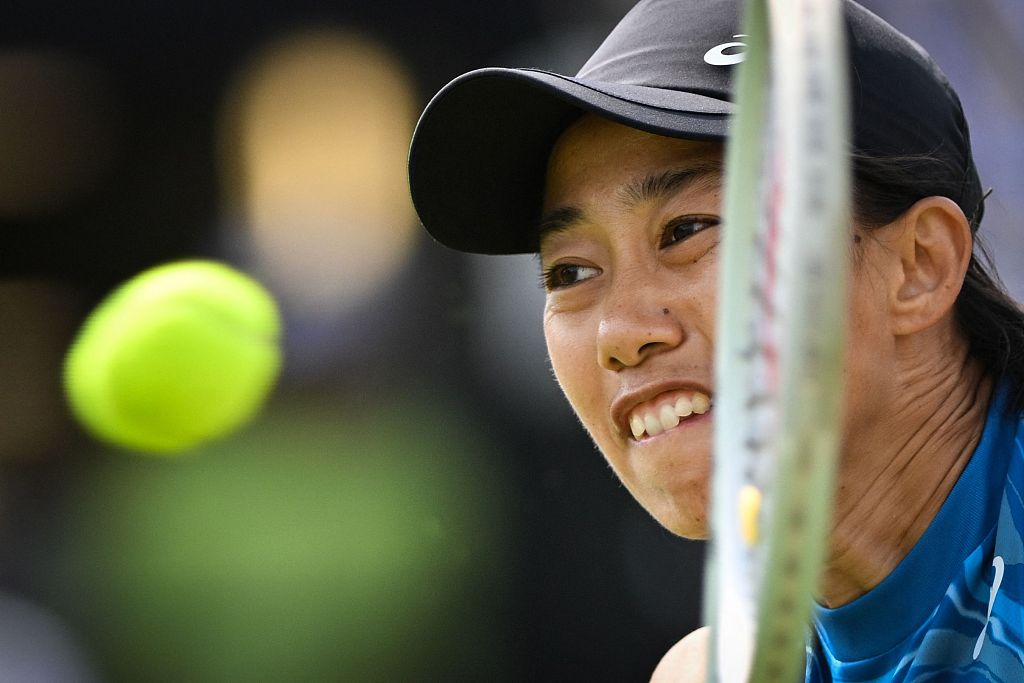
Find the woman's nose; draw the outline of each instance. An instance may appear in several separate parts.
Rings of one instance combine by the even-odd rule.
[[[598,329],[598,345],[599,363],[603,368],[615,371],[639,365],[647,358],[660,352],[675,348],[685,341],[686,334],[680,320],[672,309],[671,290],[651,282],[646,286],[621,287],[612,293],[606,301]]]

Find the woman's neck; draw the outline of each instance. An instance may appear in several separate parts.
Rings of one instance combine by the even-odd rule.
[[[946,499],[973,454],[983,430],[993,385],[977,362],[967,356],[966,347],[959,353],[927,368],[917,364],[892,385],[900,388],[888,403],[885,417],[861,433],[847,437],[852,446],[843,456],[839,474],[830,547],[819,600],[828,607],[842,606],[867,592],[887,577],[918,541]]]

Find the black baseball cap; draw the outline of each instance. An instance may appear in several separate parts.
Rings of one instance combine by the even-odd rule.
[[[695,140],[725,140],[733,110],[732,78],[743,51],[741,0],[642,0],[624,17],[574,78],[532,68],[484,68],[467,73],[450,82],[429,102],[416,127],[409,155],[409,178],[413,202],[424,227],[437,241],[460,251],[488,254],[528,253],[537,251],[537,231],[548,158],[554,142],[572,121],[588,112],[655,134]],[[929,155],[942,161],[961,184],[961,197],[952,197],[969,217],[979,215],[983,194],[972,157],[968,126],[958,97],[943,73],[923,48],[853,0],[843,0],[849,57],[854,150],[859,154],[878,157]]]

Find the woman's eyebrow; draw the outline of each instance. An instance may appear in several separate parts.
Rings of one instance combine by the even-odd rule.
[[[543,242],[544,239],[551,234],[566,230],[576,224],[582,221],[584,217],[584,212],[579,208],[575,206],[564,206],[546,213],[542,218],[538,227],[538,244]]]
[[[629,208],[644,202],[664,198],[674,194],[686,187],[701,182],[720,182],[722,171],[722,163],[718,160],[703,160],[693,164],[635,178],[617,191],[617,198]],[[543,215],[537,229],[537,244],[542,243],[546,237],[566,230],[584,221],[585,213],[580,207],[567,205],[555,209]]]
[[[619,200],[628,208],[652,200],[663,199],[678,192],[685,187],[698,182],[711,180],[720,181],[723,166],[719,160],[707,160],[681,168],[676,168],[634,179],[617,192]]]

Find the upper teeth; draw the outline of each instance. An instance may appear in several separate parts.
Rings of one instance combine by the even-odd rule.
[[[680,423],[681,419],[686,418],[694,414],[705,414],[711,406],[710,398],[706,394],[699,392],[695,392],[691,395],[681,395],[673,401],[658,402],[652,406],[636,409],[632,414],[629,421],[632,434],[635,439],[640,439],[644,434],[655,436],[675,427]]]

